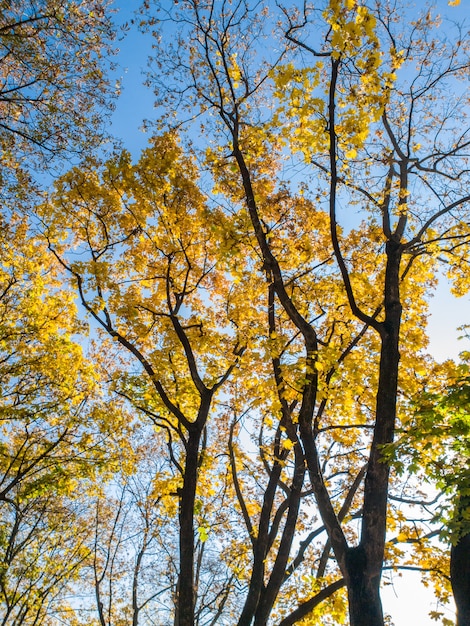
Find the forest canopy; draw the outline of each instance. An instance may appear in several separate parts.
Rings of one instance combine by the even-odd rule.
[[[429,352],[427,322],[437,281],[445,274],[459,296],[469,288],[469,37],[465,26],[429,7],[420,10],[385,1],[330,0],[319,4],[211,0],[145,1],[130,26],[155,39],[147,77],[156,105],[147,147],[137,156],[103,133],[103,107],[111,108],[113,15],[105,2],[28,1],[15,11],[2,6],[2,175],[3,218],[0,284],[1,371],[0,508],[0,607],[3,624],[285,626],[292,624],[379,626],[392,623],[382,605],[381,588],[393,572],[420,571],[442,607],[455,599],[458,626],[470,624],[469,519],[469,352],[440,364]],[[48,188],[36,176],[43,167],[56,179]],[[454,623],[444,608],[431,615],[446,626]],[[60,176],[50,168],[57,159],[70,164]]]

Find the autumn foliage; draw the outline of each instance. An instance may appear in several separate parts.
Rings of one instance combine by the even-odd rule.
[[[68,624],[287,625],[296,623],[383,626],[386,622],[379,589],[391,570],[419,569],[444,604],[455,592],[459,626],[466,623],[468,581],[462,573],[468,536],[468,463],[457,459],[468,456],[467,364],[436,363],[428,352],[426,326],[431,294],[444,267],[460,296],[468,289],[468,108],[459,81],[469,72],[468,45],[428,10],[419,15],[388,4],[332,0],[319,7],[186,0],[180,4],[144,2],[139,25],[155,34],[156,52],[149,76],[161,113],[147,148],[136,159],[119,146],[107,154],[87,154],[36,201],[29,220],[17,214],[2,231],[2,397],[1,490],[2,517],[0,589],[6,624],[63,622]],[[67,568],[51,567],[58,550]],[[57,541],[57,519],[66,530]]]

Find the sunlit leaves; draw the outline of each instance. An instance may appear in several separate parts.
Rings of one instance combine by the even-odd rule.
[[[297,605],[343,576],[350,592],[357,580],[376,585],[363,603],[366,609],[376,595],[388,522],[390,545],[385,548],[390,568],[406,563],[407,553],[399,544],[415,544],[419,562],[435,571],[443,560],[428,541],[438,520],[425,504],[415,504],[423,515],[412,525],[408,514],[418,494],[404,478],[414,471],[424,477],[423,458],[434,468],[443,463],[442,453],[422,435],[433,423],[417,423],[413,402],[431,391],[430,371],[437,375],[432,405],[441,395],[452,366],[439,371],[426,352],[426,318],[438,260],[446,259],[459,289],[469,285],[465,261],[468,249],[466,132],[446,138],[466,116],[437,109],[438,90],[462,74],[465,64],[433,57],[439,45],[430,36],[437,23],[429,12],[407,25],[398,21],[396,7],[332,0],[319,9],[282,7],[277,24],[290,38],[276,41],[276,55],[264,54],[256,35],[267,31],[272,12],[243,2],[218,4],[191,2],[160,9],[166,20],[156,41],[159,103],[168,115],[137,162],[120,149],[105,160],[88,159],[61,177],[39,212],[50,250],[68,275],[97,340],[100,367],[112,393],[133,410],[133,426],[147,422],[148,454],[156,450],[163,460],[138,498],[129,498],[127,476],[123,477],[126,506],[141,513],[136,551],[149,528],[170,529],[168,596],[174,594],[179,611],[192,611],[194,588],[203,589],[194,605],[213,617],[220,607],[229,623],[236,623],[245,599],[257,598],[250,620],[284,619]],[[104,555],[123,548],[111,535],[114,503],[97,508],[96,573],[112,582]],[[337,593],[325,605],[337,624],[345,620],[345,594]],[[388,468],[395,424],[402,447],[389,481]],[[326,623],[322,606],[315,606],[310,620]],[[140,465],[142,458],[135,450],[122,457]],[[351,570],[348,557],[367,555]],[[184,108],[185,118],[178,121],[182,139],[172,125]],[[191,113],[190,131],[185,137],[188,109]],[[176,565],[177,528],[181,547]],[[187,572],[176,582],[178,566]],[[31,491],[40,496],[42,483]],[[456,42],[455,59],[462,53]]]
[[[380,118],[389,96],[389,90],[396,77],[394,73],[383,68],[383,53],[380,49],[376,17],[366,6],[351,2],[330,1],[323,13],[325,32],[320,39],[315,57],[324,57],[312,67],[299,67],[292,63],[276,68],[274,78],[276,87],[275,94],[280,102],[274,122],[281,127],[281,134],[290,138],[290,145],[301,152],[307,161],[328,151],[330,141],[328,115],[329,73],[332,60],[339,64],[339,70],[337,90],[335,132],[340,150],[346,162],[355,159],[369,136],[370,126]],[[347,69],[343,77],[342,65]]]
[[[44,623],[45,615],[68,610],[64,599],[70,586],[78,576],[89,552],[84,544],[87,534],[85,492],[93,490],[94,481],[110,475],[117,466],[117,446],[128,431],[122,415],[100,385],[99,374],[85,357],[82,347],[74,340],[84,327],[78,319],[73,294],[61,287],[60,272],[43,241],[34,236],[27,221],[14,215],[9,224],[2,223],[0,254],[0,393],[0,558],[2,565],[0,573],[0,603],[4,617],[12,623]]]

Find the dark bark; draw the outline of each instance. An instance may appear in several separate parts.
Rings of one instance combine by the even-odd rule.
[[[179,523],[180,527],[179,544],[180,563],[177,598],[177,605],[175,613],[175,626],[194,626],[195,593],[194,584],[194,556],[195,550],[194,527],[194,510],[198,472],[199,450],[201,431],[199,427],[194,427],[189,431],[186,448],[186,459],[183,485],[179,492],[180,499],[179,506]]]
[[[253,550],[253,565],[248,594],[245,604],[238,622],[238,626],[250,626],[257,608],[262,590],[264,585],[265,561],[268,549],[269,537],[269,524],[275,495],[282,468],[278,461],[273,467],[267,488],[266,488],[257,531],[258,535]]]
[[[380,583],[380,570],[377,576],[368,577],[371,564],[367,559],[366,552],[362,545],[349,549],[346,558],[347,566],[349,574],[348,587],[348,597],[350,621],[350,626],[383,626],[383,614],[379,591]]]
[[[326,599],[333,595],[340,588],[344,587],[345,583],[344,579],[340,579],[332,583],[323,589],[311,598],[303,603],[294,611],[280,622],[278,626],[291,626],[305,617],[317,606]]]
[[[300,450],[300,446],[297,443],[295,451],[295,459],[296,465],[290,493],[287,516],[280,544],[268,584],[263,588],[257,610],[255,616],[255,626],[266,626],[271,612],[285,577],[285,574],[295,532],[301,499],[301,493],[306,469],[305,467],[303,455]]]
[[[468,527],[464,529],[464,534],[460,536],[456,544],[451,547],[450,573],[452,589],[457,610],[457,626],[470,626],[470,533],[465,533]],[[458,500],[457,515],[457,521],[467,526],[466,515],[470,506],[470,496],[464,496],[460,495]]]
[[[395,427],[398,381],[399,353],[399,336],[402,310],[399,291],[400,277],[399,271],[402,252],[402,245],[392,238],[386,245],[387,262],[385,275],[384,298],[385,318],[381,326],[381,336],[382,342],[380,358],[379,380],[376,403],[376,420],[365,482],[362,533],[359,546],[348,550],[347,555],[348,591],[351,626],[383,626],[383,615],[380,597],[380,583],[383,564],[386,531],[389,472],[389,466],[383,459],[383,446],[393,441]]]
[[[456,545],[451,548],[451,560],[450,565],[451,583],[457,610],[457,626],[470,626],[470,533],[461,538]]]

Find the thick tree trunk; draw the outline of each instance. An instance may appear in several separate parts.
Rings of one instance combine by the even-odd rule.
[[[470,532],[459,539],[458,543],[451,548],[450,574],[452,588],[457,609],[457,626],[470,626]],[[470,497],[464,499],[470,507]],[[460,512],[462,512],[462,503],[460,506]]]
[[[457,545],[451,548],[451,558],[450,571],[452,588],[457,609],[457,626],[470,626],[470,534],[467,534],[458,541]]]
[[[199,449],[201,433],[200,429],[195,428],[189,432],[186,450],[186,459],[183,486],[180,491],[179,516],[180,533],[179,538],[179,549],[180,563],[177,598],[177,604],[175,614],[175,626],[194,626],[195,593],[194,586],[194,555],[195,551],[194,528],[194,511],[198,471]]]
[[[364,548],[360,546],[348,550],[347,560],[349,573],[348,590],[348,597],[350,621],[350,626],[384,626],[383,613],[379,590],[380,586],[380,575],[369,578],[367,558]]]
[[[381,335],[382,342],[376,408],[376,418],[373,438],[365,481],[362,532],[359,547],[348,550],[347,561],[347,580],[351,626],[383,626],[383,615],[380,597],[380,583],[383,564],[386,532],[389,473],[389,466],[383,459],[383,446],[393,442],[395,425],[398,383],[399,351],[399,336],[402,310],[399,291],[400,277],[399,273],[402,250],[401,244],[391,239],[386,244],[387,262],[385,277],[384,298],[385,318],[382,324]]]

